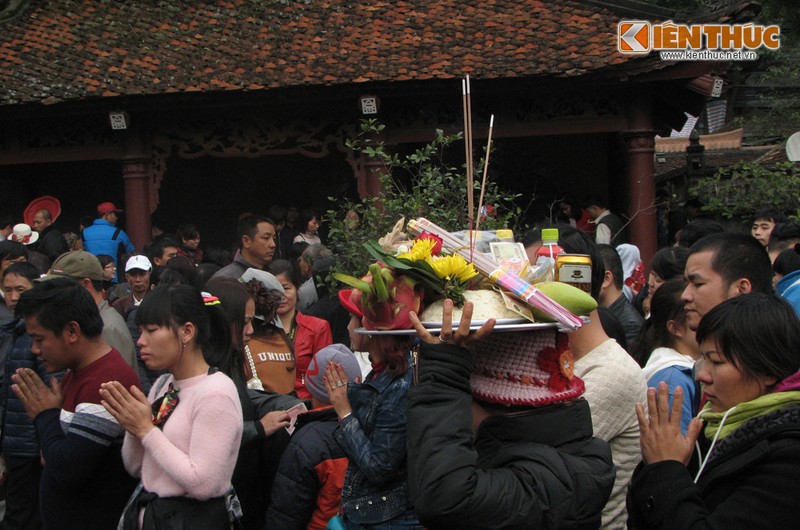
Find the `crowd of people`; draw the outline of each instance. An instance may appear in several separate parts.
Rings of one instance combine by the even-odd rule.
[[[119,225],[120,208],[104,201],[76,234],[63,234],[54,226],[59,214],[42,206],[27,224],[0,218],[0,276],[2,280],[0,326],[2,453],[6,491],[3,528],[244,528],[248,529],[525,528],[767,528],[791,525],[800,513],[790,487],[800,460],[800,225],[771,210],[754,212],[750,234],[699,216],[658,236],[660,249],[647,264],[625,237],[625,223],[596,195],[582,204],[568,196],[559,205],[558,248],[591,259],[591,295],[598,304],[581,328],[567,333],[555,328],[520,331],[496,328],[496,318],[472,320],[473,304],[467,301],[456,317],[453,301],[445,300],[437,332],[419,316],[429,300],[422,293],[376,320],[377,307],[394,299],[403,270],[383,271],[390,293],[375,300],[357,288],[332,291],[325,280],[336,264],[320,233],[321,217],[312,210],[274,206],[263,215],[241,215],[230,252],[203,247],[200,226],[186,222],[137,249]],[[544,225],[520,237],[534,263]]]

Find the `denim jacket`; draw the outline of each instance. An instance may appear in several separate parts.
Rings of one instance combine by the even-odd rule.
[[[348,397],[353,411],[334,432],[333,436],[350,459],[343,488],[341,509],[348,519],[359,524],[374,524],[390,520],[412,508],[408,490],[406,460],[406,445],[407,425],[406,414],[408,391],[412,383],[413,371],[409,357],[409,369],[402,376],[394,377],[384,371],[374,378],[363,383],[351,383],[348,388]]]

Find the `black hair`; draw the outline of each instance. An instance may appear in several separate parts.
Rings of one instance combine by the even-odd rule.
[[[305,209],[301,210],[298,218],[298,222],[300,233],[304,233],[307,229],[308,223],[315,218],[319,221],[320,217],[317,212],[312,209]]]
[[[784,213],[774,209],[769,208],[765,208],[757,211],[751,216],[751,224],[752,224],[761,219],[767,220],[772,222],[776,224],[781,223],[786,221],[788,219]]]
[[[597,309],[600,322],[603,329],[607,336],[615,340],[623,349],[628,350],[628,344],[624,329],[618,318],[606,307],[599,307]]]
[[[103,322],[97,305],[88,291],[72,278],[62,277],[34,283],[34,287],[21,295],[15,309],[15,317],[24,318],[35,316],[41,326],[59,335],[67,324],[74,321],[79,325],[82,335],[91,338],[99,337],[103,329]]]
[[[773,288],[772,283],[773,272],[768,254],[763,246],[754,238],[748,234],[729,233],[725,232],[704,237],[690,247],[689,255],[709,251],[713,253],[711,267],[716,272],[730,285],[741,277],[749,280],[753,292],[771,293]]]
[[[583,209],[574,194],[570,193],[564,193],[559,195],[562,197],[559,201],[559,205],[563,204],[567,204],[570,208],[570,215],[564,219],[566,220],[573,219],[577,221],[581,219],[583,213]],[[559,214],[563,216],[563,212]]]
[[[310,244],[304,241],[300,241],[298,242],[293,242],[290,249],[289,255],[289,259],[296,261],[310,245]]]
[[[0,229],[6,228],[13,224],[14,222],[14,218],[12,215],[8,214],[0,214]]]
[[[666,281],[676,277],[683,277],[685,267],[689,254],[689,249],[685,247],[669,247],[658,250],[651,260],[651,271],[657,274],[662,280]]]
[[[800,223],[793,221],[789,221],[776,224],[771,233],[769,243],[770,252],[775,251],[782,251],[799,242],[800,242]]]
[[[143,253],[146,255],[153,265],[155,265],[155,258],[161,258],[163,255],[166,248],[171,247],[179,248],[181,246],[175,241],[167,237],[158,237],[150,242],[150,243],[143,248]]]
[[[774,272],[783,276],[784,276],[800,269],[800,245],[795,245],[794,247],[782,251],[775,259],[772,265]]]
[[[676,277],[665,282],[656,290],[651,299],[650,316],[645,322],[641,331],[634,356],[642,368],[646,365],[654,349],[660,347],[671,347],[674,341],[674,337],[670,332],[667,325],[670,319],[684,325],[686,317],[681,296],[687,284],[683,277]]]
[[[214,274],[222,268],[220,265],[213,263],[202,263],[195,268],[195,273],[193,277],[192,285],[201,290],[203,290],[208,282]]]
[[[700,239],[708,235],[720,233],[724,233],[724,227],[719,223],[715,221],[707,219],[695,219],[683,227],[680,231],[678,241],[678,245],[689,248]]]
[[[178,226],[176,230],[176,238],[182,246],[184,240],[189,240],[194,239],[200,235],[199,230],[196,225],[190,223],[186,223]]]
[[[203,258],[203,263],[208,263],[217,265],[221,268],[229,265],[232,261],[232,256],[231,252],[220,247],[210,246],[212,247],[205,247]]]
[[[603,260],[605,271],[610,272],[613,276],[613,281],[614,285],[618,290],[622,290],[624,279],[622,262],[619,254],[613,246],[606,244],[597,244],[597,250]]]
[[[0,261],[17,259],[23,257],[27,260],[29,252],[26,246],[16,241],[8,240],[0,242]]]
[[[255,238],[258,231],[258,225],[261,223],[268,223],[274,226],[275,223],[270,219],[265,217],[253,215],[246,215],[240,219],[237,228],[237,244],[241,249],[243,244],[242,241],[243,237],[247,236],[251,240]]]
[[[750,293],[726,300],[709,311],[701,320],[696,333],[698,343],[708,340],[716,341],[718,353],[735,365],[745,377],[770,376],[780,381],[800,370],[800,321],[794,309],[784,300],[772,294]]]
[[[219,369],[231,377],[240,377],[244,379],[243,367],[245,362],[244,353],[243,328],[244,330],[246,304],[252,298],[243,284],[237,280],[230,278],[215,278],[207,283],[207,291],[220,299],[222,312],[231,330],[231,338],[232,354],[220,362]]]
[[[193,260],[187,256],[178,255],[167,260],[166,267],[180,273],[183,279],[180,283],[191,284],[194,277],[196,267]]]
[[[597,194],[593,194],[588,196],[584,204],[586,207],[597,206],[608,210],[608,202],[601,195]]]
[[[298,288],[304,281],[300,274],[299,268],[292,261],[284,259],[276,259],[266,266],[265,270],[276,277],[284,273],[290,281]]]
[[[588,255],[591,261],[592,279],[591,294],[594,299],[598,300],[601,287],[605,273],[605,266],[603,262],[602,257],[597,250],[596,245],[588,235],[581,230],[572,227],[568,225],[558,225],[559,235],[559,246],[567,253]]]
[[[84,215],[79,218],[79,227],[87,228],[93,224],[95,217],[96,216],[90,215]]]
[[[525,248],[527,248],[532,245],[538,243],[542,241],[542,235],[541,228],[535,227],[528,231],[522,238],[521,242]]]
[[[267,211],[267,216],[278,224],[285,223],[287,215],[287,210],[284,206],[280,205],[272,205]]]
[[[103,254],[96,255],[97,258],[103,268],[109,264],[110,263],[116,263],[116,260],[112,256],[104,254]]]
[[[25,262],[16,262],[7,267],[3,273],[2,277],[4,278],[11,274],[26,278],[33,284],[34,281],[40,277],[39,271],[33,264]]]
[[[185,283],[185,277],[180,271],[170,268],[165,265],[155,266],[151,273],[150,282],[152,286],[173,286]]]
[[[219,304],[206,305],[200,291],[188,285],[179,284],[171,286],[159,286],[147,295],[139,306],[134,320],[138,326],[153,325],[170,328],[177,334],[177,328],[189,322],[193,323],[196,329],[196,343],[201,350],[206,361],[209,365],[218,367],[225,364],[231,344],[230,328]]]

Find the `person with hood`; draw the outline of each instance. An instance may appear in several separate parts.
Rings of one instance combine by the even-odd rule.
[[[652,298],[651,315],[645,324],[635,357],[643,367],[643,372],[648,382],[648,387],[656,388],[661,380],[667,383],[671,407],[677,386],[683,389],[683,409],[681,429],[685,435],[690,421],[698,412],[700,393],[694,379],[693,367],[700,354],[694,331],[687,326],[681,295],[687,283],[681,278],[675,278],[662,284]]]

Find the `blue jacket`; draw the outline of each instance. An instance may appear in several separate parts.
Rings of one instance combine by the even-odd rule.
[[[407,425],[406,413],[408,394],[413,374],[409,354],[409,369],[401,377],[394,377],[385,371],[372,378],[372,372],[364,383],[351,383],[348,387],[348,397],[353,411],[333,433],[334,437],[350,459],[342,492],[342,511],[351,522],[364,525],[375,524],[390,520],[413,508],[408,491],[406,447]]]
[[[127,234],[120,229],[115,240],[114,235],[118,229],[116,226],[101,218],[94,220],[93,224],[83,230],[82,235],[84,247],[87,251],[94,255],[108,255],[113,257],[116,261],[120,243],[124,246],[126,253],[132,253],[135,249]],[[119,280],[119,270],[117,276]]]
[[[800,269],[784,276],[776,285],[776,294],[777,294],[791,304],[797,314],[800,315]]]
[[[48,386],[53,375],[45,370],[31,351],[32,341],[25,328],[24,323],[20,319],[3,324],[0,328],[0,358],[5,357],[2,385],[2,409],[0,413],[2,418],[2,451],[4,455],[21,458],[34,458],[39,456],[39,446],[36,431],[32,421],[28,416],[21,401],[11,389],[11,376],[20,368],[29,368],[35,370]]]

